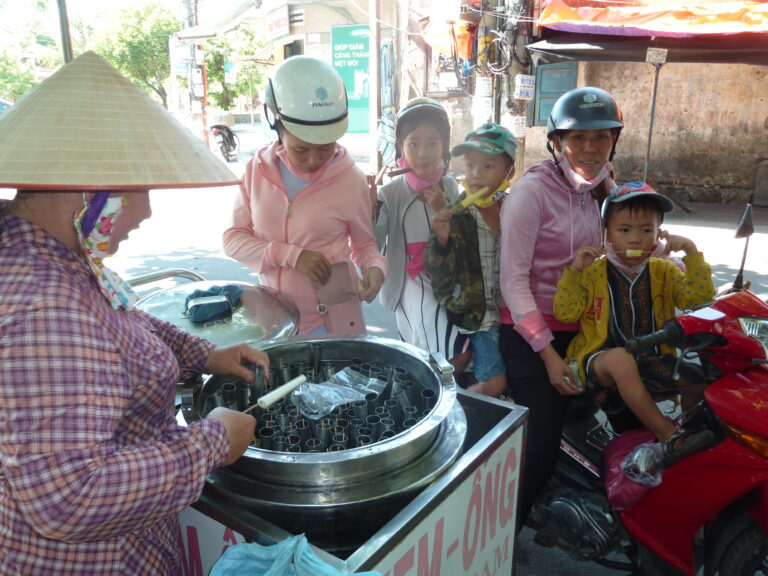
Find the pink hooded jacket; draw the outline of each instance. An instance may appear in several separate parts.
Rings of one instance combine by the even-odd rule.
[[[516,329],[537,353],[553,340],[552,330],[578,330],[578,324],[568,325],[559,323],[553,316],[552,305],[558,282],[565,267],[571,263],[576,251],[585,246],[600,245],[602,241],[602,231],[599,202],[590,194],[576,192],[560,174],[553,160],[546,160],[530,168],[512,188],[502,207],[501,216],[501,289],[504,301],[510,310]]]
[[[322,325],[327,318],[317,311],[318,301],[309,278],[294,268],[300,253],[305,249],[321,252],[331,263],[348,262],[351,286],[357,287],[357,273],[352,262],[364,271],[373,266],[380,268],[385,275],[387,270],[386,260],[378,250],[372,230],[370,197],[365,177],[346,150],[339,145],[334,160],[317,180],[308,184],[290,203],[283,186],[276,152],[280,144],[276,142],[261,150],[246,166],[239,194],[235,203],[232,225],[223,233],[225,254],[256,271],[262,284],[274,288],[294,301],[301,315],[299,334],[306,334]],[[334,325],[327,328],[329,332],[348,334],[365,334],[360,300],[356,295],[336,308]]]

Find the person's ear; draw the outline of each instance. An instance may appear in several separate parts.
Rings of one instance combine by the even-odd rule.
[[[552,137],[552,142],[555,149],[557,153],[562,153],[562,143],[559,135],[555,133]]]

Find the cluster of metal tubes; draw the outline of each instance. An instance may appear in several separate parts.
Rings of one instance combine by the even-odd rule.
[[[251,384],[240,381],[223,383],[206,399],[206,413],[218,405],[241,411],[254,404],[263,393],[288,381],[303,373],[310,382],[328,381],[335,374],[347,366],[367,381],[376,380],[386,397],[374,392],[367,393],[365,399],[335,407],[327,416],[317,420],[306,418],[288,397],[263,410],[259,407],[253,413],[259,424],[253,445],[262,449],[283,452],[334,452],[373,444],[386,440],[415,425],[431,411],[437,400],[435,391],[420,384],[402,367],[357,359],[345,362],[319,359],[320,347],[315,343],[310,343],[309,362],[284,362],[280,360],[270,368],[269,382],[265,382],[262,367],[253,366],[254,380]]]
[[[290,452],[334,452],[369,445],[386,440],[415,425],[429,413],[434,404],[434,394],[433,390],[421,389],[425,394],[419,396],[418,404],[414,405],[406,393],[401,389],[395,398],[382,399],[374,392],[367,394],[365,399],[338,406],[327,416],[317,420],[305,418],[290,400],[285,399],[272,406],[262,414],[255,445],[266,450]]]

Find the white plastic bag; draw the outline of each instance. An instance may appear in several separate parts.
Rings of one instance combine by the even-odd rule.
[[[663,446],[658,442],[640,444],[626,456],[622,462],[621,466],[624,474],[633,481],[647,487],[655,487],[662,483],[663,457]]]

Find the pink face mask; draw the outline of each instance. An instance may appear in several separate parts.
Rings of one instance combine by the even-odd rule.
[[[611,172],[613,168],[610,162],[605,162],[596,176],[591,179],[586,179],[575,172],[570,162],[564,154],[560,154],[558,158],[559,165],[562,169],[565,176],[569,183],[577,192],[582,193],[587,192],[593,189],[605,179]]]
[[[436,183],[439,183],[444,173],[444,169],[441,167],[426,178],[422,178],[418,176],[412,171],[405,173],[404,176],[409,185],[414,191],[419,192],[431,187]],[[400,157],[397,162],[399,167],[402,169],[411,168],[405,157]]]
[[[604,248],[607,259],[617,268],[628,277],[633,278],[640,274],[648,261],[647,257],[640,262],[634,265],[629,264],[620,256],[609,242],[605,242]]]

